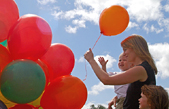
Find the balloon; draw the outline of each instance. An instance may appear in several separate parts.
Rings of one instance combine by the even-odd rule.
[[[19,18],[19,19],[16,23],[11,29],[9,33],[8,40],[7,39],[8,45],[9,51],[10,51],[14,60],[19,59],[27,59],[36,60],[38,59],[46,53],[49,48],[51,44],[52,37],[52,33],[51,29],[49,25],[45,20],[40,17],[36,15],[31,14],[27,14],[23,16]]]
[[[37,99],[41,94],[43,91],[45,87],[45,81],[46,83],[44,71],[42,69],[38,64],[30,60],[26,60],[22,59],[23,60],[17,60],[10,63],[6,66],[2,72],[1,79],[1,91],[3,95],[6,98],[11,101],[17,103],[22,104],[30,102]]]
[[[7,40],[4,41],[0,43],[0,44],[4,46],[5,47],[7,47]]]
[[[8,108],[13,106],[17,103],[12,102],[7,99],[2,95],[1,90],[0,92],[0,99],[7,107]]]
[[[50,81],[51,81],[60,76],[68,75],[71,74],[72,71],[74,67],[75,61],[74,55],[70,48],[67,46],[63,44],[57,43],[54,44],[53,43],[49,49],[46,54],[41,57],[40,60],[44,62],[48,67],[49,72],[50,76]]]
[[[100,16],[99,22],[100,30],[103,35],[109,36],[116,35],[121,33],[127,28],[129,21],[129,17],[128,13],[125,8],[122,7],[118,5],[114,5],[110,7],[103,10]]]
[[[7,107],[0,99],[0,109],[7,109]]]
[[[1,74],[1,73],[5,66],[11,62],[12,60],[11,54],[9,52],[6,47],[5,47],[0,44],[0,76]]]
[[[45,90],[44,94],[42,96],[40,103],[42,108],[45,109],[81,109],[85,103],[87,99],[87,89],[84,83],[78,78],[70,75],[66,75],[58,78],[52,81]]]
[[[39,96],[41,97],[39,97],[35,100],[27,104],[30,104],[36,107],[40,107],[40,101],[42,96],[44,92],[43,90],[43,93]]]
[[[8,108],[11,109],[39,109],[29,104],[17,104],[13,107]]]
[[[45,88],[49,83],[49,77],[50,77],[48,68],[46,64],[39,59],[35,62],[38,63],[40,65],[43,70],[45,74],[46,80],[46,85]]]
[[[7,39],[8,34],[10,29],[19,18],[19,11],[17,6],[14,0],[0,0],[0,42],[1,42]]]

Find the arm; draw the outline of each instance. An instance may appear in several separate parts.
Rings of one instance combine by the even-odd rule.
[[[147,75],[146,70],[141,66],[136,66],[126,71],[125,72],[110,76],[109,78],[109,75],[103,70],[102,70],[94,59],[94,56],[91,49],[88,49],[90,50],[86,52],[84,56],[87,61],[88,61],[96,75],[103,84],[108,85],[120,85],[134,82],[139,80],[140,81],[142,82],[146,80],[148,76]]]
[[[108,60],[105,61],[103,57],[99,57],[98,60],[102,66],[102,69],[106,72],[107,72],[106,67],[106,63],[107,65]]]

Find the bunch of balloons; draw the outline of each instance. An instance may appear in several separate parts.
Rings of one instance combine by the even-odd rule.
[[[51,44],[52,38],[52,32],[50,27],[48,23],[42,18],[36,15],[32,14],[27,14],[19,17],[19,11],[17,6],[14,0],[0,0],[0,43],[1,41],[0,48],[0,101],[4,103],[8,109],[36,109],[40,108],[47,109],[78,109],[82,108],[85,103],[87,99],[87,89],[84,83],[77,77],[70,75],[74,67],[75,61],[74,55],[71,49],[67,46],[63,44],[57,43]],[[3,42],[8,43],[4,45]]]

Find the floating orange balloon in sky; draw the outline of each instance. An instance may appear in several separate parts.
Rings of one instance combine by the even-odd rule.
[[[19,11],[17,6],[14,0],[0,0],[0,42],[1,42],[7,39],[8,33],[11,27],[19,18]]]
[[[116,35],[121,33],[127,28],[129,21],[129,16],[127,10],[121,6],[117,5],[114,5],[110,7],[103,10],[100,16],[99,22],[100,28],[101,33],[104,35],[109,36]]]

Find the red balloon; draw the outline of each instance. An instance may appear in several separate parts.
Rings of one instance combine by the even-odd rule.
[[[79,78],[69,75],[65,76],[63,76],[58,78],[51,82],[47,88],[45,90],[44,94],[42,96],[40,103],[42,108],[45,109],[81,109],[85,103],[87,99],[87,89],[85,85]]]
[[[13,24],[14,26],[14,24],[19,18],[19,11],[17,6],[14,0],[0,0],[0,42],[1,42],[7,39],[8,34],[10,29]]]
[[[71,49],[67,46],[63,44],[58,43],[51,45],[51,46],[45,55],[40,58],[40,60],[44,62],[48,67],[49,72],[50,76],[50,81],[55,79],[56,78],[60,76],[69,75],[70,75],[74,67],[75,62],[75,58],[73,53]]]
[[[121,33],[127,28],[129,21],[129,17],[128,13],[125,8],[121,7],[123,6],[116,5],[114,5],[108,8],[104,9],[100,16],[99,22],[100,28],[101,33],[104,35],[109,36],[116,35]]]
[[[34,105],[27,104],[17,104],[13,107],[8,108],[11,109],[39,109],[33,106]]]
[[[49,77],[50,77],[48,68],[46,64],[39,59],[35,62],[38,63],[40,65],[43,70],[45,74],[46,79],[46,83],[45,88],[49,83]]]
[[[7,49],[7,48],[0,44],[0,76],[1,74],[1,73],[5,66],[11,62],[12,60],[11,54],[10,53]]]
[[[19,59],[27,59],[36,60],[38,59],[46,53],[49,48],[51,44],[52,38],[52,32],[50,27],[48,23],[42,18],[36,15],[31,14],[27,14],[19,18],[19,19],[11,29],[9,33],[8,40],[7,39],[8,45],[9,51],[10,51],[14,60]]]

